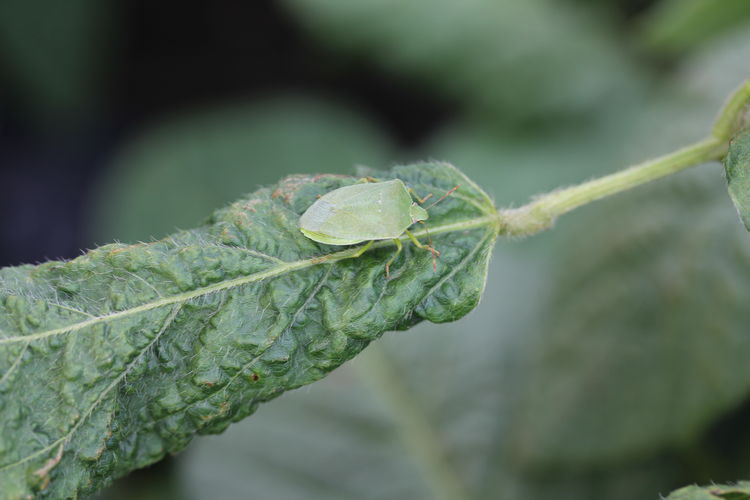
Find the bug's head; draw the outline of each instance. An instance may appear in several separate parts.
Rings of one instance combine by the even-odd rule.
[[[427,220],[429,216],[427,211],[416,203],[412,203],[410,207],[410,216],[413,224],[419,221]]]

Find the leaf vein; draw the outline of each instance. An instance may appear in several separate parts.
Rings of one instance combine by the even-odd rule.
[[[323,277],[305,300],[292,316],[292,318],[288,326],[284,328],[276,335],[270,341],[253,359],[244,365],[242,367],[230,380],[225,386],[224,388],[225,392],[229,387],[245,370],[253,365],[267,352],[274,347],[285,332],[291,330],[300,314],[304,311],[321,289],[328,279],[333,268],[334,267],[330,266]]]
[[[68,433],[47,446],[22,458],[15,462],[0,466],[0,472],[9,469],[27,462],[50,451],[59,445],[63,445],[69,441],[88,418],[107,396],[143,357],[146,352],[157,342],[172,323],[182,307],[182,304],[178,304],[174,308],[172,312],[166,319],[160,330],[151,342],[143,348],[131,363],[127,365],[123,372],[110,383],[91,405],[81,416]]]
[[[95,318],[95,316],[91,314],[81,310],[55,302],[50,302],[48,301],[47,303],[56,307],[80,314],[86,316],[90,318]]]
[[[430,289],[424,296],[422,302],[429,297],[447,281],[453,277],[458,272],[464,269],[477,253],[485,244],[489,238],[493,236],[492,232],[488,231],[484,237],[478,241],[476,245],[472,249],[459,263],[452,268],[450,272],[445,275],[434,285]]]
[[[255,363],[270,349],[275,345],[282,335],[285,332],[292,328],[298,317],[306,308],[322,288],[329,277],[333,268],[329,267],[328,271],[315,288],[303,303],[297,310],[292,317],[290,324],[277,335],[273,337],[272,341],[247,363],[242,366],[234,376],[226,383],[222,389],[225,394],[231,384],[245,372],[245,370]],[[207,399],[213,395],[208,395],[191,402],[187,405],[186,410],[195,405]],[[169,415],[157,419],[151,422],[155,424],[169,417]]]
[[[0,378],[0,386],[8,379],[10,375],[20,364],[20,362],[30,343],[31,342],[26,342],[25,344],[14,361],[5,373]]]

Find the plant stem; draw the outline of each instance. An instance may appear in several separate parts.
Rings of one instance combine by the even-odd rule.
[[[743,83],[729,98],[719,114],[709,137],[679,150],[607,176],[543,195],[526,205],[516,209],[500,210],[498,214],[501,226],[501,233],[509,235],[531,235],[551,227],[557,217],[583,205],[700,164],[721,159],[725,155],[731,139],[735,132],[741,128],[744,114],[750,100],[750,79]]]
[[[503,233],[511,235],[525,235],[534,234],[550,227],[556,218],[576,208],[594,201],[708,161],[720,158],[726,150],[727,146],[714,137],[669,154],[626,169],[613,174],[568,188],[551,192],[520,208],[501,211],[500,216],[503,222]]]

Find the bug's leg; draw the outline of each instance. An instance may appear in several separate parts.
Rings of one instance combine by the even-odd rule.
[[[427,227],[427,224],[423,221],[418,221],[419,223],[423,225],[428,238],[429,246],[428,248],[432,248],[434,250],[433,242],[431,238],[431,236]],[[437,250],[434,251],[437,252]]]
[[[373,245],[374,241],[375,240],[372,240],[368,242],[368,243],[361,247],[351,255],[351,258],[355,258],[359,257],[364,253]]]
[[[408,191],[413,197],[420,205],[422,204],[433,196],[433,193],[429,193],[429,194],[422,198],[418,196],[413,188],[408,188]]]
[[[393,240],[396,246],[396,251],[388,261],[385,266],[386,276],[387,280],[390,276],[390,266],[396,259],[401,252],[403,248],[403,246],[399,238]]]
[[[425,245],[419,242],[417,238],[407,229],[405,232],[414,245],[421,249],[427,250],[431,252],[433,260],[433,268],[436,272],[437,268],[437,264],[436,257],[440,255],[440,252],[430,245]]]
[[[426,245],[421,243],[414,235],[411,231],[407,230],[405,232],[413,244],[419,248],[431,251],[433,253],[438,256],[440,255],[440,252],[435,249],[430,245]]]

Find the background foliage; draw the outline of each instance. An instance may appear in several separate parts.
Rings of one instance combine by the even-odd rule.
[[[606,172],[701,137],[724,96],[748,74],[750,13],[742,0],[638,1],[559,0],[439,2],[292,0],[239,7],[230,2],[178,7],[181,15],[146,2],[72,2],[62,14],[43,1],[12,1],[0,5],[1,111],[0,256],[4,265],[72,255],[98,242],[148,240],[197,223],[213,209],[289,173],[350,173],[357,163],[377,167],[424,158],[451,160],[495,197],[497,206],[521,204],[529,195]],[[705,167],[586,208],[564,218],[553,231],[526,240],[499,242],[491,265],[488,289],[478,310],[457,324],[419,326],[405,333],[391,333],[323,381],[284,396],[219,436],[199,439],[187,452],[115,484],[102,498],[337,498],[449,498],[449,490],[433,476],[443,466],[455,490],[474,498],[541,499],[648,499],[693,482],[727,481],[750,477],[750,390],[746,365],[749,242],[724,190],[720,168]]]

